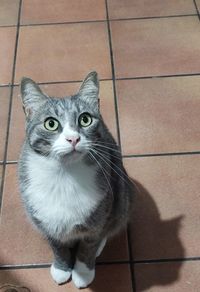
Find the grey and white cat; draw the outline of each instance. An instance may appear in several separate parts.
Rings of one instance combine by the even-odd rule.
[[[132,205],[134,190],[133,184],[129,179],[123,166],[119,149],[104,123],[99,110],[99,101],[98,97],[99,87],[97,72],[91,72],[84,81],[78,93],[70,97],[58,98],[52,98],[43,93],[36,83],[28,78],[23,78],[21,84],[21,93],[24,110],[26,117],[26,137],[19,163],[19,178],[21,194],[28,214],[36,226],[45,236],[53,250],[55,259],[51,267],[51,274],[54,280],[59,284],[66,282],[72,277],[74,284],[79,288],[87,287],[95,277],[95,259],[101,252],[106,242],[107,238],[118,232],[127,223]]]

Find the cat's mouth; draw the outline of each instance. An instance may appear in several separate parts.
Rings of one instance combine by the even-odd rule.
[[[71,150],[73,151],[68,152],[64,154],[63,152],[62,156],[61,154],[59,160],[63,161],[66,164],[72,164],[76,163],[80,161],[84,158],[85,154],[86,153],[79,151],[75,150]]]
[[[52,150],[52,154],[59,159],[65,159],[65,160],[69,159],[71,160],[80,159],[85,155],[86,155],[88,151],[86,147],[79,145],[75,145],[75,147],[66,147],[66,145],[61,145],[63,146],[57,145],[53,145]]]
[[[74,149],[68,154],[74,155],[78,155],[82,154],[82,152],[78,150]]]
[[[74,149],[69,152],[61,153],[58,155],[63,158],[65,158],[69,160],[74,160],[82,158],[86,153],[86,152]]]

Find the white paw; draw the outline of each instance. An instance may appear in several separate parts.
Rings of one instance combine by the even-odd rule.
[[[88,286],[93,280],[95,276],[95,269],[90,270],[84,263],[77,260],[75,264],[74,268],[72,272],[72,279],[74,283],[77,288],[84,288]]]
[[[54,266],[54,264],[52,264],[51,267],[50,272],[53,279],[57,284],[62,284],[68,281],[71,276],[71,270],[66,271],[59,269]]]
[[[102,251],[105,246],[107,240],[105,237],[101,242],[96,253],[96,257],[100,256],[100,255]]]

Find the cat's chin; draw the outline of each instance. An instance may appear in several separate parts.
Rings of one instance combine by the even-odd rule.
[[[71,152],[63,154],[60,157],[60,159],[66,163],[70,163],[70,164],[78,162],[82,160],[86,154],[87,153],[76,151],[71,151]]]

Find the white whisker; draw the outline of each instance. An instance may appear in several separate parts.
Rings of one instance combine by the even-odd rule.
[[[121,155],[117,156],[113,154],[109,153],[111,152],[106,152],[106,150],[98,149],[94,147],[93,146],[94,149],[103,153],[103,154],[107,154],[107,155],[115,158],[121,160]]]
[[[127,175],[118,167],[112,162],[107,158],[105,158],[101,153],[94,151],[96,150],[90,149],[93,150],[96,154],[97,155],[101,158],[99,159],[101,159],[117,174],[124,182],[128,183],[124,178],[124,177],[123,177],[108,163],[111,163],[120,170],[123,175],[128,178],[130,182],[131,182]],[[108,161],[110,162],[107,162]]]
[[[110,163],[114,165],[126,178],[130,181],[130,183],[134,185],[138,192],[139,194],[140,192],[140,191],[137,185],[134,181],[130,179],[128,175],[119,168],[116,164],[111,161],[106,157],[105,156],[103,157],[109,161],[109,163]]]
[[[92,143],[92,146],[96,146],[100,148],[101,148],[101,147],[109,150],[114,151],[121,154],[121,151],[120,151],[116,149],[114,149],[110,147],[102,145],[96,143]]]
[[[113,193],[112,188],[108,179],[105,174],[105,172],[108,174],[107,172],[100,163],[90,151],[89,153],[92,157],[97,163],[102,171],[102,173],[103,173],[106,180],[111,191],[112,197],[114,197]]]
[[[98,144],[105,145],[103,144],[107,145],[105,144],[109,145],[112,145],[116,147],[116,146],[119,147],[116,143],[111,143],[97,140],[95,141],[87,140],[92,143],[96,143],[97,142]]]

